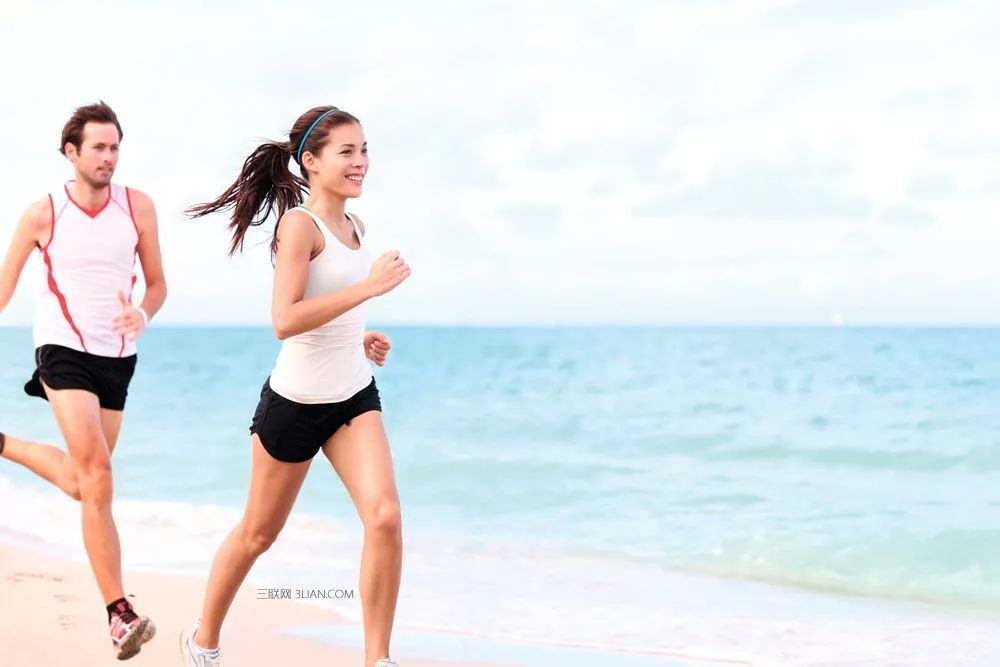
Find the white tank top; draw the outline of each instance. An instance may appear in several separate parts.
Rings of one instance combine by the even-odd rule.
[[[130,299],[136,279],[135,271],[139,233],[132,211],[128,188],[111,183],[109,199],[97,210],[86,210],[70,197],[71,182],[49,195],[51,210],[51,235],[48,244],[40,250],[43,260],[43,287],[37,307],[33,330],[34,346],[54,344],[103,357],[125,357],[136,353],[135,342],[113,332],[113,320],[123,311],[117,293],[121,291]]]
[[[365,324],[364,304],[360,304],[318,328],[284,339],[269,383],[273,391],[290,400],[305,404],[331,403],[344,401],[366,387],[372,380],[372,371],[364,352],[363,340]],[[297,207],[311,217],[323,235],[325,244],[323,251],[310,262],[304,298],[309,299],[344,289],[364,280],[369,274],[370,262],[360,229],[352,217],[348,215],[361,242],[360,248],[356,250],[346,246],[334,235],[320,218],[304,207]]]

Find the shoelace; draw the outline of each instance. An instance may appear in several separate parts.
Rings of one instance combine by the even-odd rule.
[[[119,640],[127,633],[131,625],[125,622],[117,614],[113,618],[110,626],[113,639]]]

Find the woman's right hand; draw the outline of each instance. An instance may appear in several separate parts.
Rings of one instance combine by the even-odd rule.
[[[400,256],[399,251],[390,251],[385,253],[373,262],[367,281],[374,295],[380,296],[392,290],[410,275],[410,269]]]

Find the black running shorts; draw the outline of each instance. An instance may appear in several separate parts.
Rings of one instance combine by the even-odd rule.
[[[374,378],[369,385],[353,396],[341,402],[320,404],[302,404],[284,398],[271,389],[268,378],[262,389],[259,402],[252,420],[250,432],[257,434],[266,451],[277,460],[290,463],[303,462],[312,459],[326,442],[342,425],[349,425],[352,420],[362,414],[371,411],[381,411],[380,397]]]
[[[70,389],[85,390],[97,396],[101,407],[108,410],[123,411],[126,401],[127,391],[135,370],[137,359],[136,355],[120,358],[98,356],[57,345],[43,345],[35,350],[36,370],[23,389],[28,395],[47,399],[42,383],[55,390]]]

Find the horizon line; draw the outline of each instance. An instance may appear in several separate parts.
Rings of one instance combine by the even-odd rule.
[[[542,321],[476,322],[442,321],[438,322],[400,321],[385,321],[371,322],[369,327],[426,328],[644,328],[796,328],[829,329],[910,328],[976,328],[985,329],[1000,328],[999,321],[975,322],[952,321],[940,322],[902,321],[842,323],[834,324],[828,322],[792,321],[759,322],[747,321],[719,322],[677,321],[652,322],[634,321],[608,322],[598,321],[564,321],[546,322]],[[271,328],[270,323],[229,321],[218,322],[204,321],[168,321],[151,324],[152,329],[204,328],[209,329],[244,328]],[[32,323],[0,324],[0,329],[32,329]]]

